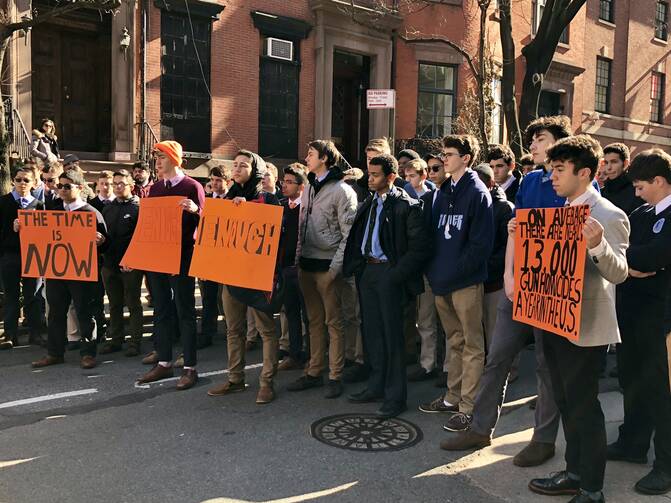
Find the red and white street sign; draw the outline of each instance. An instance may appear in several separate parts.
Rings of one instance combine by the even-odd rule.
[[[395,101],[396,93],[394,89],[369,89],[367,92],[367,109],[391,109],[395,108]]]

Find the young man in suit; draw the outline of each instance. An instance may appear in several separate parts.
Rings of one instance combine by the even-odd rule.
[[[494,173],[494,181],[504,192],[508,201],[514,203],[522,175],[516,170],[515,158],[514,154],[508,145],[491,145],[487,154],[487,160]]]
[[[5,295],[4,300],[4,333],[0,338],[0,349],[10,349],[18,344],[18,322],[20,310],[20,295],[23,294],[23,306],[30,330],[29,344],[41,344],[41,326],[40,303],[36,295],[37,285],[37,278],[21,278],[21,254],[19,234],[15,230],[15,223],[17,219],[19,210],[44,210],[44,204],[30,193],[35,182],[34,171],[27,167],[17,169],[14,175],[14,189],[0,198],[0,272]]]
[[[629,218],[631,223],[631,242],[627,254],[629,278],[617,288],[617,311],[622,340],[617,352],[620,385],[623,390],[624,421],[619,430],[618,440],[609,446],[607,453],[609,460],[646,464],[653,431],[655,458],[652,471],[635,484],[636,491],[645,494],[663,494],[671,491],[671,392],[669,387],[668,352],[666,338],[669,331],[663,315],[669,306],[671,287],[671,157],[659,148],[638,153],[629,168],[628,175],[633,182],[637,194],[647,203],[632,212]]]
[[[80,346],[81,368],[90,369],[96,366],[96,343],[94,339],[95,321],[91,301],[94,292],[95,282],[74,280],[46,279],[46,286],[47,301],[49,305],[48,320],[48,327],[47,356],[32,363],[33,368],[40,368],[64,362],[68,311],[72,302],[76,314],[81,340]],[[106,227],[102,215],[89,204],[82,200],[82,188],[87,184],[81,173],[75,170],[70,170],[60,174],[58,188],[64,211],[91,212],[95,214],[97,225],[96,241],[99,251],[104,249],[107,238]],[[20,228],[18,221],[16,228]]]
[[[606,146],[603,150],[604,154],[601,168],[605,176],[605,182],[602,191],[602,196],[609,200],[628,215],[645,202],[637,196],[632,182],[626,174],[630,164],[630,151],[628,147],[622,143],[613,143]]]
[[[583,238],[586,242],[587,252],[583,282],[581,320],[578,340],[572,340],[547,331],[543,331],[543,342],[546,359],[550,372],[555,399],[560,412],[566,441],[566,470],[530,481],[528,489],[539,494],[550,495],[575,494],[570,503],[605,502],[602,491],[606,461],[606,439],[605,418],[598,398],[600,362],[609,344],[620,342],[615,303],[615,285],[625,281],[628,274],[626,252],[629,242],[629,222],[624,212],[600,195],[592,186],[601,156],[600,144],[588,135],[579,135],[559,140],[546,153],[552,172],[552,184],[558,196],[565,197],[567,206],[589,205],[590,216],[583,225]],[[516,227],[515,222],[508,227],[513,240]]]
[[[344,254],[343,275],[348,276],[355,275],[362,309],[363,329],[363,339],[371,369],[367,388],[350,396],[348,400],[358,403],[370,402],[382,399],[383,403],[377,415],[382,418],[394,417],[406,410],[407,387],[404,357],[403,307],[407,297],[416,295],[423,290],[421,268],[431,252],[429,235],[424,228],[420,204],[394,185],[394,181],[398,175],[398,162],[390,155],[380,155],[370,161],[368,169],[369,189],[373,192],[359,208],[350,232]]]

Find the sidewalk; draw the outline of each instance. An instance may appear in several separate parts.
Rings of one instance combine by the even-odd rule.
[[[491,446],[466,456],[456,461],[421,474],[416,477],[454,475],[458,474],[467,478],[476,486],[491,495],[506,501],[520,503],[555,502],[568,501],[570,497],[545,497],[530,492],[527,488],[528,481],[533,478],[546,476],[551,472],[563,470],[565,466],[563,459],[565,444],[561,427],[557,443],[557,455],[547,463],[539,467],[531,468],[519,468],[513,465],[512,457],[532,439],[533,413],[526,404],[501,417],[497,429],[496,436]],[[608,503],[671,503],[671,493],[664,496],[646,496],[638,494],[633,490],[634,483],[649,471],[652,467],[619,462],[609,462],[607,465],[604,494]],[[606,423],[609,443],[617,438],[617,428],[623,419],[622,396],[619,392],[612,391],[599,394],[606,419]],[[652,461],[652,451],[648,457]]]

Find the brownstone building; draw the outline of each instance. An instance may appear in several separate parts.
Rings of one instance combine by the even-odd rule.
[[[380,0],[358,0],[353,11],[348,0],[142,0],[124,3],[115,16],[83,9],[14,35],[7,57],[3,93],[12,101],[14,124],[20,116],[28,134],[44,116],[55,119],[62,151],[78,153],[82,158],[102,161],[129,162],[144,156],[154,139],[176,139],[184,144],[191,168],[230,159],[238,148],[249,148],[280,162],[303,158],[308,140],[315,138],[333,138],[354,165],[360,161],[368,138],[391,135],[389,110],[366,110],[366,89],[396,88],[395,138],[438,137],[450,132],[472,78],[461,55],[442,43],[404,41],[407,36],[445,36],[474,53],[478,34],[478,9],[476,0],[454,0],[432,3],[412,13],[393,10],[398,1],[388,0],[386,9],[375,9]],[[645,145],[671,146],[671,123],[666,98],[666,75],[668,2],[657,0],[589,0],[567,29],[546,75],[538,108],[540,114],[565,113],[572,118],[576,131],[590,132],[603,142],[622,141],[638,149]],[[514,35],[517,51],[533,37],[546,0],[512,1]],[[7,12],[13,21],[50,8],[52,0],[8,0]],[[495,65],[501,62],[497,10],[493,0],[488,23],[489,44]],[[493,116],[492,141],[506,139],[499,110]],[[525,61],[519,55],[516,62],[518,86],[520,90]],[[500,86],[494,78],[495,98]]]

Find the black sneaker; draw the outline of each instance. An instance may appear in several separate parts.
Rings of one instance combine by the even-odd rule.
[[[326,392],[324,396],[325,398],[330,399],[336,398],[342,395],[343,391],[343,386],[341,380],[330,380],[330,378],[326,386]]]
[[[651,472],[641,479],[635,484],[635,490],[639,493],[649,495],[658,495],[665,494],[671,491],[671,474],[668,474],[658,468],[654,467]]]
[[[431,402],[425,404],[419,405],[419,410],[426,413],[454,413],[458,412],[458,405],[445,405],[443,396],[441,396]]]
[[[444,425],[443,427],[446,431],[457,432],[463,432],[469,429],[473,418],[472,414],[468,414],[457,412],[450,417]]]
[[[300,391],[323,386],[323,380],[322,376],[314,377],[306,374],[302,376],[298,379],[287,386],[287,391]]]

